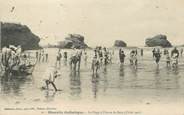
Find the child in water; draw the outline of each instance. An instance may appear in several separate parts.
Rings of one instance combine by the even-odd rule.
[[[87,62],[88,56],[86,51],[85,53],[84,51],[84,60],[86,64]]]
[[[94,56],[92,61],[92,65],[93,75],[95,71],[97,74],[99,67],[100,69],[100,63],[98,58],[96,57],[98,56]]]
[[[158,67],[160,61],[161,55],[160,51],[158,49],[157,52],[154,54],[156,63]]]
[[[45,81],[47,91],[49,88],[50,83],[51,84],[56,92],[57,91],[59,90],[56,88],[55,81],[57,77],[61,76],[61,74],[56,70],[58,69],[53,68],[49,68],[49,70],[45,72],[48,73],[44,76],[46,76],[46,79],[44,79]]]
[[[168,68],[170,65],[171,59],[169,55],[170,54],[166,54],[166,63]]]
[[[177,67],[178,63],[178,59],[177,54],[174,54],[172,57],[171,62],[172,60],[172,66],[173,68]]]

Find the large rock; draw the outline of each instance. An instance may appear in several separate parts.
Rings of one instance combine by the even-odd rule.
[[[172,47],[172,44],[167,40],[167,36],[163,35],[159,35],[155,36],[151,38],[147,38],[145,42],[146,46],[151,47],[159,46],[164,47]]]
[[[2,44],[1,42],[2,47],[10,45],[14,45],[16,46],[21,45],[23,50],[29,50],[42,48],[39,45],[40,38],[31,32],[31,31],[27,26],[19,24],[11,23],[3,23],[1,24],[2,32],[1,30],[2,34],[1,36],[2,38]]]
[[[77,34],[69,34],[65,39],[64,41],[59,42],[59,47],[62,48],[69,48],[67,49],[74,48],[81,49],[88,48],[88,46],[85,42],[84,44],[84,36]]]
[[[120,40],[116,40],[114,43],[114,46],[117,47],[126,47],[127,45],[124,41]]]

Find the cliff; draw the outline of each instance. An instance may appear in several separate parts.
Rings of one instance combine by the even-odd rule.
[[[25,50],[30,50],[42,48],[39,45],[40,38],[31,32],[31,30],[25,25],[18,24],[12,23],[2,23],[1,26],[1,35],[2,41],[1,45],[2,45],[1,47],[10,45],[14,45],[16,46],[21,45],[22,49]]]

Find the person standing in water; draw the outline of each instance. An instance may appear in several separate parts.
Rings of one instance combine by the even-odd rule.
[[[46,60],[44,61],[48,62],[48,53],[46,53],[45,56]]]
[[[157,65],[159,65],[160,60],[161,56],[160,50],[158,48],[154,55],[155,59]]]
[[[180,54],[182,58],[183,52],[183,47],[180,51]]]
[[[82,55],[82,51],[80,50],[78,50],[76,55],[78,59],[78,72],[80,70],[81,60]]]
[[[142,57],[144,52],[143,49],[141,49],[141,55]]]
[[[42,53],[41,57],[42,55],[42,62],[46,61],[45,60],[45,52],[43,48],[42,51],[41,55]]]
[[[104,64],[103,63],[103,53],[101,49],[99,51],[99,56],[100,60],[99,58],[100,62],[100,65]]]
[[[120,63],[123,64],[124,64],[124,60],[126,56],[125,55],[123,50],[121,48],[119,51],[119,55]]]
[[[173,61],[177,66],[178,64],[179,52],[179,50],[175,47],[171,52],[171,56],[172,60],[175,60]]]
[[[153,58],[155,58],[156,49],[155,48],[152,50]]]
[[[59,68],[61,65],[61,57],[62,59],[61,49],[59,49],[56,57],[56,68],[59,63]]]
[[[41,60],[41,55],[42,57],[41,51],[40,49],[38,59],[39,63]]]
[[[130,64],[133,65],[137,66],[137,61],[138,63],[137,56],[136,50],[132,50],[130,53]]]
[[[37,50],[36,53],[36,58],[38,61],[39,54]]]
[[[167,67],[170,67],[171,59],[169,55],[170,54],[166,54],[166,63]]]
[[[108,54],[108,52],[105,46],[104,48],[104,65],[107,65],[108,63],[108,58],[109,60]]]
[[[175,47],[171,52],[171,57],[176,54],[177,59],[179,56],[179,50]]]
[[[96,57],[98,56],[94,56],[92,62],[92,66],[91,67],[93,71],[93,75],[95,72],[98,73],[98,69],[100,68],[100,63],[98,58]]]
[[[86,51],[84,51],[84,59],[86,65],[87,63],[88,56]]]
[[[68,57],[66,50],[64,53],[64,58],[66,62]]]

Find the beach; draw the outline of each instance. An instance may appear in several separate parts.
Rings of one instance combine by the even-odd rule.
[[[183,76],[184,72],[184,58],[182,57],[179,58],[179,65],[177,69],[174,69],[166,67],[165,57],[162,56],[159,68],[156,66],[155,62],[152,57],[152,52],[151,48],[144,49],[144,55],[145,56],[141,57],[139,51],[138,65],[137,69],[133,68],[129,63],[129,53],[130,49],[124,49],[126,55],[125,62],[123,66],[119,64],[118,50],[115,51],[113,58],[113,63],[103,67],[99,70],[98,74],[94,76],[91,69],[91,62],[93,54],[93,50],[87,50],[88,58],[87,64],[84,63],[83,56],[82,59],[80,72],[72,72],[67,61],[67,63],[62,60],[60,71],[61,75],[55,83],[58,88],[63,91],[55,92],[52,90],[47,91],[45,90],[41,90],[41,86],[45,85],[43,79],[47,68],[54,65],[57,51],[57,49],[51,48],[44,51],[49,53],[49,58],[48,62],[38,62],[32,75],[21,77],[23,76],[18,76],[7,81],[1,80],[0,86],[1,92],[0,99],[1,103],[4,103],[12,105],[16,105],[29,103],[33,104],[54,103],[61,102],[76,103],[80,102],[81,103],[85,102],[100,104],[115,104],[119,105],[130,104],[157,104],[180,103],[184,103],[184,80]],[[66,51],[70,54],[67,55],[70,56],[71,50],[61,50],[62,52]]]

